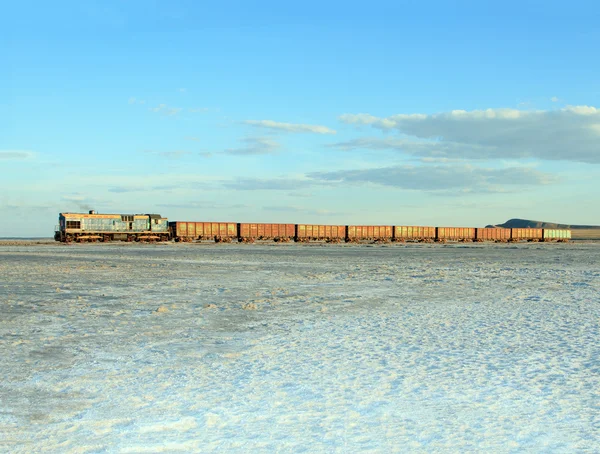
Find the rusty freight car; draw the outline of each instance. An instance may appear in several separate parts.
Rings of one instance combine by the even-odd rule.
[[[476,229],[468,227],[437,227],[436,241],[441,242],[452,241],[465,242],[474,241],[476,238]]]
[[[238,223],[238,241],[243,242],[253,242],[257,240],[270,240],[278,242],[285,242],[292,241],[295,236],[295,224],[268,224],[246,223]]]
[[[393,236],[393,226],[379,225],[348,225],[347,230],[346,241],[350,242],[373,241],[387,242],[392,240]]]
[[[476,228],[476,241],[479,242],[493,241],[496,242],[508,242],[511,238],[511,229],[507,228]]]
[[[431,242],[435,241],[436,235],[436,227],[426,226],[394,226],[393,235],[393,240],[397,242],[413,241],[418,242]]]
[[[168,223],[172,239],[178,242],[186,242],[208,240],[213,240],[216,242],[230,242],[238,237],[237,227],[237,223],[215,222],[189,222],[176,221]]]
[[[301,224],[296,224],[295,227],[296,230],[295,235],[295,241],[300,242],[320,241],[333,242],[340,242],[344,240],[346,236],[346,226],[340,225],[323,225]]]
[[[516,242],[523,241],[534,242],[543,241],[543,229],[539,228],[511,228],[511,237],[510,242]]]

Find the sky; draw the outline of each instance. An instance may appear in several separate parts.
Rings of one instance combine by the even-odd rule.
[[[0,17],[0,232],[0,236],[52,236],[59,212],[159,213],[171,220],[206,221],[461,226],[479,227],[518,218],[573,224],[600,224],[600,4],[594,1],[504,1],[282,2],[110,1],[5,2]]]

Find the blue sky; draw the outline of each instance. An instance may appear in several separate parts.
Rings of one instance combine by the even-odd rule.
[[[59,212],[95,209],[101,212],[157,212],[174,220],[258,222],[355,223],[480,226],[517,217],[567,223],[600,224],[600,77],[597,54],[600,47],[600,6],[595,2],[295,2],[213,2],[176,1],[32,2],[4,3],[0,23],[0,208],[0,236],[51,236]]]

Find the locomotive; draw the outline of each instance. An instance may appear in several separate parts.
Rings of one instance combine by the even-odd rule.
[[[169,232],[168,219],[156,214],[99,214],[90,209],[89,213],[59,213],[59,224],[56,228],[54,237],[55,241],[68,242],[100,241],[105,242],[118,240],[131,242],[136,241],[169,241]]]
[[[532,242],[545,241],[568,242],[571,238],[571,231],[567,229],[521,228],[492,228],[368,225],[271,224],[252,223],[192,222],[176,221],[172,222],[158,214],[99,214],[92,210],[87,213],[59,213],[59,224],[55,230],[55,240],[60,242],[117,241],[166,241],[187,242],[209,240],[217,242],[253,242],[257,241],[296,242],[322,241],[331,243],[348,242],[406,242],[445,242],[449,241],[468,242],[512,242],[525,241]]]

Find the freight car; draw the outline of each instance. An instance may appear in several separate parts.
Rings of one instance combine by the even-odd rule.
[[[343,225],[323,225],[301,224],[297,224],[295,227],[295,241],[299,242],[322,241],[333,243],[338,243],[347,239],[347,227]]]
[[[234,223],[220,222],[184,222],[177,221],[173,222],[169,222],[169,227],[170,237],[177,242],[189,242],[199,240],[205,240],[209,239],[218,242],[230,242],[238,237],[238,224]]]
[[[426,226],[394,226],[393,235],[393,241],[400,242],[410,241],[423,242],[432,242],[436,240],[436,227]]]
[[[543,229],[539,228],[511,228],[511,237],[510,241],[513,242],[525,241],[532,242],[538,242],[543,240]]]
[[[168,220],[157,214],[97,214],[93,209],[86,213],[59,213],[59,224],[55,230],[54,240],[64,242],[87,242],[120,240],[125,241],[165,241],[169,240]]]
[[[511,237],[511,228],[476,228],[476,241],[479,242],[491,241],[498,242],[506,242],[510,241]]]
[[[476,228],[458,227],[436,227],[436,241],[441,242],[451,241],[466,242],[476,241]]]
[[[543,242],[550,242],[554,241],[559,242],[568,242],[571,238],[571,230],[563,229],[543,229]]]
[[[238,223],[238,241],[243,242],[254,242],[257,240],[271,240],[277,242],[285,242],[294,241],[296,234],[296,224],[268,224],[246,223]]]
[[[393,240],[393,226],[388,226],[376,225],[372,226],[358,225],[350,225],[347,227],[346,242],[353,242],[370,241],[381,242],[388,242]]]

